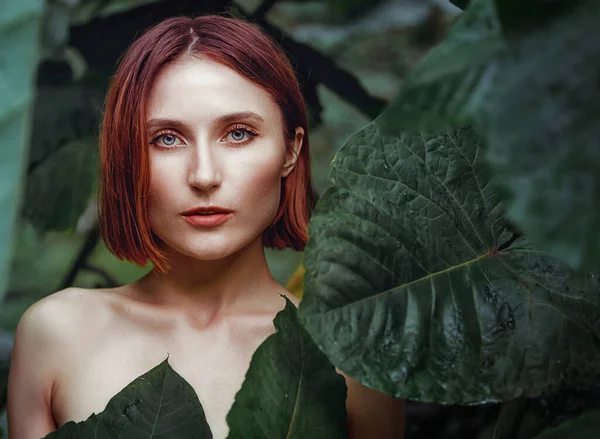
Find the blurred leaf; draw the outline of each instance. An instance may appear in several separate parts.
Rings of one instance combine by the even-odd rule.
[[[586,411],[586,413],[574,419],[567,421],[555,428],[548,429],[534,439],[597,439],[600,435],[600,410]]]
[[[71,142],[97,134],[101,116],[101,108],[104,97],[104,87],[81,83],[72,83],[67,85],[57,86],[42,86],[37,89],[34,109],[33,130],[29,167],[36,167],[58,149]],[[45,76],[43,80],[52,82],[52,78]]]
[[[600,255],[600,155],[598,144],[600,136],[600,90],[597,79],[597,67],[600,63],[600,3],[594,0],[563,1],[559,0],[498,1],[490,0],[474,0],[453,26],[448,40],[431,51],[410,75],[387,115],[380,117],[380,125],[385,134],[401,130],[408,132],[448,130],[472,121],[489,145],[489,160],[507,206],[507,215],[534,245],[561,258],[575,268],[594,266]]]
[[[409,75],[402,89],[387,111],[380,118],[381,129],[385,132],[397,130],[415,131],[424,130],[428,131],[445,130],[471,121],[478,111],[492,84],[497,70],[493,61],[497,56],[505,50],[505,43],[493,0],[474,0],[466,12],[460,16],[450,30],[446,41],[432,49]]]
[[[23,172],[27,161],[31,115],[30,111],[33,92],[33,81],[39,54],[39,29],[43,5],[43,0],[20,0],[22,1],[0,4],[0,95],[2,99],[0,103],[0,213],[0,287],[0,300],[3,296],[8,280],[8,271],[16,220],[22,194]]]
[[[449,2],[460,8],[464,10],[467,8],[470,2],[470,0],[449,0],[451,1]]]
[[[524,413],[526,409],[528,400],[525,398],[518,398],[505,402],[501,407],[496,421],[491,439],[514,439],[519,437],[518,433],[521,426]]]
[[[29,171],[25,202],[23,213],[37,227],[42,230],[69,230],[74,228],[78,219],[85,209],[91,196],[97,169],[96,148],[97,138],[93,137],[79,141],[73,141],[58,149],[51,155]]]
[[[310,239],[303,259],[307,271],[300,315],[310,335],[336,366],[365,385],[401,398],[438,403],[483,403],[539,394],[545,389],[587,379],[600,363],[600,302],[598,279],[594,273],[578,279],[560,260],[531,247],[526,240],[512,233],[490,178],[490,171],[484,159],[485,147],[472,130],[465,127],[449,134],[400,134],[388,137],[380,132],[378,120],[352,136],[333,161],[330,177],[336,185],[321,197],[309,226]]]
[[[55,0],[50,0],[46,2],[44,17],[42,24],[42,47],[44,51],[44,56],[52,56],[59,53],[63,50],[69,36],[70,18],[70,8],[73,3],[78,3],[78,0],[59,1]]]
[[[568,12],[578,3],[583,0],[495,0],[497,5],[499,18],[505,32],[522,32],[529,33],[536,27],[546,23],[553,18]]]
[[[600,144],[600,85],[598,81],[598,68],[600,61],[600,1],[586,0],[570,13],[532,31],[516,36],[511,45],[511,56],[500,59],[498,67],[499,72],[492,92],[488,94],[480,113],[478,129],[489,141],[489,161],[505,197],[508,217],[525,233],[534,245],[559,257],[574,267],[596,266],[600,255]]]
[[[204,412],[193,388],[178,374],[170,366],[166,360],[133,381],[109,401],[104,411],[98,415],[92,414],[87,420],[77,423],[71,421],[64,424],[56,431],[47,435],[44,439],[142,439],[146,438],[181,439],[193,438],[198,439],[212,439],[212,434],[206,421]]]
[[[297,310],[290,300],[286,298],[286,308],[278,313],[274,320],[277,331],[261,344],[254,354],[244,382],[227,417],[230,428],[228,439],[247,438],[278,439],[282,438],[297,439],[327,439],[346,438],[346,387],[344,378],[337,373],[326,357],[317,347],[297,319]]]

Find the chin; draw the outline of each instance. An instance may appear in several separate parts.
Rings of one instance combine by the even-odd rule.
[[[177,241],[179,242],[163,240],[167,247],[170,248],[170,252],[183,255],[201,261],[213,261],[226,258],[249,246],[257,237],[223,237],[210,238],[206,237],[191,237],[182,243],[180,237]]]

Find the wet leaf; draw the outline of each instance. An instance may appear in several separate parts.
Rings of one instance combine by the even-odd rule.
[[[532,247],[525,239],[516,235],[505,217],[500,198],[491,181],[490,170],[484,159],[485,145],[470,128],[461,128],[449,134],[400,134],[392,136],[381,134],[377,121],[352,136],[333,161],[330,177],[336,185],[322,196],[309,227],[310,239],[304,259],[307,271],[300,315],[307,330],[336,366],[364,384],[400,398],[443,403],[467,403],[506,400],[521,396],[533,396],[566,382],[585,379],[600,363],[600,296],[597,276],[591,274],[577,279],[563,262]]]

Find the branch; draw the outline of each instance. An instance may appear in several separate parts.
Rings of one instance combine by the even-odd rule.
[[[375,119],[383,110],[387,104],[387,100],[371,96],[362,86],[355,76],[335,65],[334,61],[307,45],[296,41],[280,29],[263,19],[255,20],[274,40],[278,42],[291,60],[297,60],[296,70],[298,74],[305,82],[310,81],[320,82],[370,118]],[[252,20],[252,16],[244,12],[239,5],[234,5],[247,20]]]
[[[133,8],[124,12],[94,19],[84,24],[71,27],[69,44],[83,54],[90,70],[97,70],[107,75],[106,79],[113,74],[117,61],[139,34],[148,28],[169,17],[184,15],[189,16],[213,13],[217,14],[227,12],[232,0],[164,0]]]
[[[268,12],[277,1],[278,0],[264,0],[259,7],[258,6],[252,15],[252,21],[255,21],[264,20],[266,15]]]
[[[231,0],[208,0],[201,2],[193,0],[170,0],[144,5],[122,13],[96,19],[82,25],[72,27],[69,45],[75,48],[84,55],[91,71],[99,72],[107,77],[112,75],[117,61],[139,32],[168,17],[179,15],[197,15],[201,13],[225,13],[231,5]],[[278,28],[267,22],[263,15],[273,4],[275,0],[264,0],[255,13],[257,23],[278,42],[291,60],[297,60],[296,69],[301,82],[307,90],[316,83],[322,83],[345,100],[372,119],[378,116],[387,104],[386,100],[370,96],[355,76],[336,66],[332,60],[305,44],[297,42]],[[249,22],[254,18],[252,14],[245,13],[239,6],[234,5]]]
[[[105,282],[105,287],[115,287],[120,285],[110,274],[103,269],[89,263],[85,263],[81,268],[92,272],[97,274],[102,277]]]
[[[71,269],[63,281],[60,289],[64,289],[71,286],[76,278],[79,271],[87,265],[87,259],[93,251],[97,244],[100,236],[98,227],[96,226],[90,230],[86,236],[86,239],[77,256]]]

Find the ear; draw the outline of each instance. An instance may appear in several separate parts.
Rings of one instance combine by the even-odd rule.
[[[292,171],[295,167],[297,161],[303,144],[304,134],[304,129],[300,126],[296,128],[295,133],[294,143],[292,147],[292,150],[288,153],[288,157],[283,167],[282,172],[282,178],[287,177]]]

